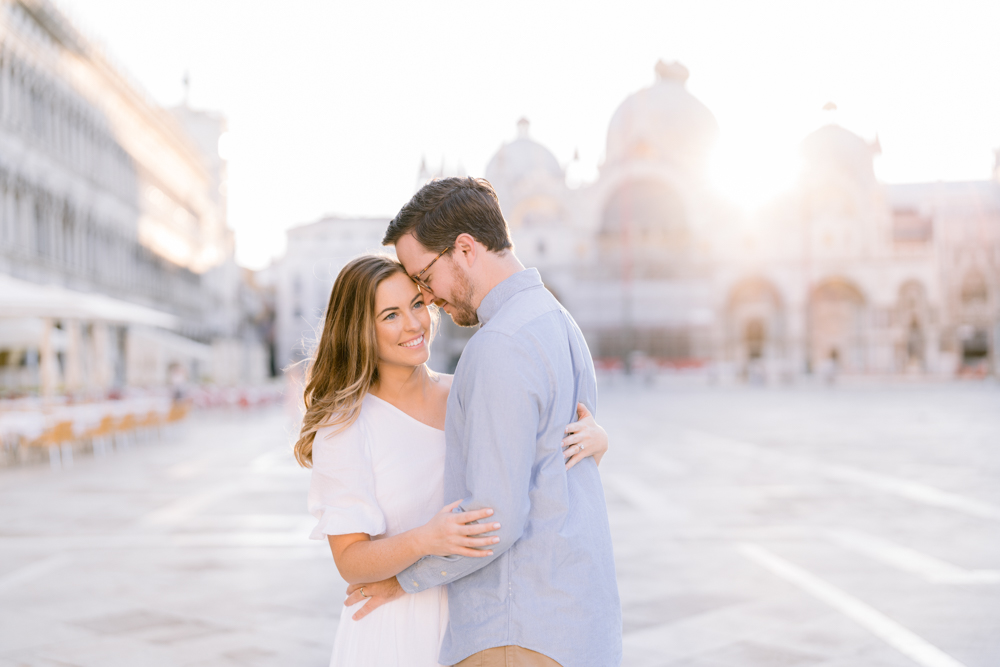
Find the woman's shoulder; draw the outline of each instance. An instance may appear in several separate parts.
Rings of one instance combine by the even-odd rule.
[[[314,439],[314,443],[328,443],[333,446],[352,441],[363,441],[365,437],[364,414],[364,405],[354,420],[349,423],[339,422],[336,416],[332,416],[321,426],[317,429]]]
[[[314,471],[326,472],[341,467],[349,461],[363,461],[368,460],[370,456],[365,425],[360,416],[349,424],[337,423],[332,419],[318,429],[314,436],[312,451]]]

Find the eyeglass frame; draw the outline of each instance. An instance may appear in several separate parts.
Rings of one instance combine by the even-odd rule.
[[[430,269],[438,259],[451,249],[450,245],[443,250],[423,269],[411,278],[420,288],[424,289],[433,294],[433,290],[427,282],[423,281],[420,277]]]

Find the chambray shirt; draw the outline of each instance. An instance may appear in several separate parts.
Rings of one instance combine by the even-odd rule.
[[[610,667],[620,665],[622,620],[605,498],[597,467],[591,456],[567,472],[561,446],[565,426],[575,420],[578,401],[596,413],[596,384],[593,364],[586,342],[571,316],[544,287],[536,269],[528,269],[511,276],[489,292],[477,310],[481,326],[468,343],[459,362],[448,401],[446,424],[445,499],[465,499],[457,511],[491,507],[496,513],[486,521],[502,523],[492,557],[426,556],[397,576],[400,585],[410,593],[448,583],[450,622],[441,648],[440,663],[450,666],[477,652],[499,646],[516,645],[544,654],[565,667]]]

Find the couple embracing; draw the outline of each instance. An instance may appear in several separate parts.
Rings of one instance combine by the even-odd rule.
[[[311,538],[328,539],[336,566],[349,587],[330,665],[338,667],[536,667],[611,667],[621,661],[621,615],[605,500],[597,467],[608,439],[593,417],[597,397],[593,363],[583,336],[571,316],[544,287],[536,269],[525,269],[517,258],[493,188],[484,179],[448,178],[426,184],[389,224],[383,243],[395,246],[398,261],[376,254],[355,259],[340,272],[332,289],[322,334],[307,374],[304,421],[294,453],[301,464],[313,467],[308,509],[319,520]],[[426,368],[434,322],[440,307],[460,326],[480,326],[464,350],[453,377]]]

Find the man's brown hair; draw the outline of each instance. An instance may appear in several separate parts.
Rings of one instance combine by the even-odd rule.
[[[460,234],[467,233],[492,252],[499,253],[512,247],[509,231],[501,211],[496,193],[492,186],[486,179],[469,177],[461,178],[451,177],[431,181],[421,188],[390,222],[382,242],[385,245],[393,245],[403,236],[410,233],[429,251],[438,253],[452,246]]]

